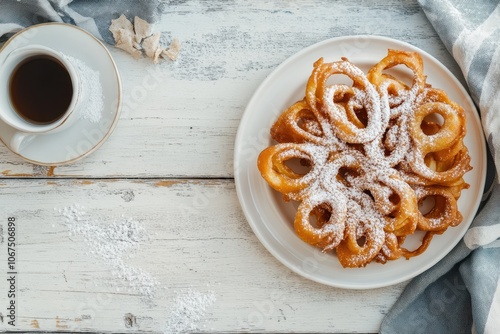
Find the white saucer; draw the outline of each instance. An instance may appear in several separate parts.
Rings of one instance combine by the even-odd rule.
[[[18,152],[13,153],[32,163],[42,165],[58,165],[72,163],[90,154],[100,147],[109,136],[118,121],[121,107],[121,83],[117,68],[111,55],[103,44],[96,38],[85,30],[72,25],[60,23],[46,23],[27,28],[19,32],[6,42],[0,51],[0,65],[3,60],[13,49],[31,44],[37,44],[49,47],[84,62],[91,68],[99,72],[103,89],[104,107],[99,123],[93,123],[86,119],[78,120],[69,128],[61,132],[38,135],[28,143]],[[0,120],[0,140],[7,146],[16,130],[12,128]]]

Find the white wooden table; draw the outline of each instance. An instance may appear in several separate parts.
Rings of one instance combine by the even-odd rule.
[[[211,297],[213,302],[200,314],[202,319],[191,319],[192,330],[206,332],[377,332],[384,316],[407,283],[373,290],[351,291],[324,286],[296,275],[271,256],[254,235],[244,217],[236,195],[232,167],[234,139],[241,116],[252,94],[265,77],[281,62],[306,46],[332,37],[356,34],[378,34],[408,42],[432,54],[461,79],[459,68],[446,50],[415,0],[341,1],[172,1],[156,28],[168,37],[177,36],[184,46],[176,63],[161,64],[161,83],[144,91],[143,79],[159,69],[146,60],[137,61],[122,51],[109,47],[121,73],[125,101],[121,118],[112,136],[97,152],[75,164],[53,168],[34,166],[19,159],[4,147],[0,147],[0,225],[2,229],[0,302],[0,329],[22,331],[163,332],[176,305],[176,297],[190,291]],[[125,262],[157,279],[158,292],[149,302],[126,281],[117,277],[109,263],[89,252],[89,242],[79,235],[70,235],[64,217],[58,210],[74,205],[84,207],[88,217],[109,225],[123,216],[136,219],[148,236]],[[8,325],[6,295],[8,288],[4,275],[7,265],[7,219],[12,216],[17,220],[17,320],[15,328]]]

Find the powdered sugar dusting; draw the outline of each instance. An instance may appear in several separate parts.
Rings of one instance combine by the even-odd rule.
[[[175,298],[173,308],[165,324],[164,333],[167,334],[171,334],[188,333],[201,330],[199,329],[209,308],[216,300],[215,294],[212,292],[203,293],[190,288],[178,294]]]
[[[149,304],[152,303],[158,289],[159,283],[151,274],[131,265],[126,262],[127,257],[134,251],[140,247],[141,242],[147,240],[147,236],[142,226],[135,219],[122,217],[118,220],[110,224],[98,220],[92,219],[87,215],[82,206],[78,205],[73,205],[68,207],[58,210],[65,218],[65,223],[69,231],[70,236],[81,236],[86,244],[86,248],[89,255],[93,256],[107,265],[113,270],[113,275],[123,281],[145,301]]]
[[[308,128],[299,125],[301,115],[290,112],[288,119],[281,118],[274,134],[283,138],[298,138],[296,143],[282,143],[274,146],[273,164],[276,168],[274,177],[278,185],[282,180],[285,187],[275,186],[276,189],[291,189],[283,191],[285,198],[301,202],[295,221],[295,229],[306,242],[321,247],[325,251],[336,249],[342,265],[356,267],[366,265],[380,252],[386,242],[386,232],[398,231],[407,235],[415,229],[418,210],[414,186],[440,184],[426,182],[439,173],[443,173],[424,161],[426,153],[449,149],[446,141],[436,148],[437,136],[445,136],[450,143],[459,138],[461,125],[453,124],[454,130],[447,131],[447,122],[442,125],[422,120],[428,113],[449,114],[453,108],[446,97],[425,83],[425,76],[418,70],[419,58],[413,58],[407,66],[414,71],[413,83],[410,87],[391,76],[376,72],[394,66],[393,60],[382,61],[371,69],[368,76],[353,64],[346,60],[325,64],[322,58],[316,62],[306,90],[306,106],[300,102],[309,123],[314,124],[313,133],[308,133]],[[302,176],[286,169],[285,161],[294,158],[305,159],[311,167],[310,171]],[[353,82],[352,87],[344,84],[328,84],[327,79],[336,74],[347,75]],[[429,219],[429,224],[439,228],[445,219],[452,220],[446,210],[440,217]],[[468,170],[453,167],[445,172],[453,177],[452,181],[462,176]],[[386,246],[378,259],[384,261],[391,248]],[[289,137],[275,132],[290,130],[295,134]],[[313,225],[310,221],[310,215],[315,215],[319,222]],[[348,252],[341,244],[345,240],[349,245]],[[284,170],[284,179],[280,179],[279,170]],[[430,133],[436,130],[438,134],[425,134],[424,128]],[[436,151],[424,151],[432,146]]]
[[[341,123],[349,128],[353,135],[349,135],[347,140],[351,143],[365,143],[370,141],[381,134],[385,127],[382,123],[383,120],[388,120],[388,109],[381,109],[380,98],[375,87],[370,83],[363,72],[351,63],[346,61],[332,63],[331,65],[335,70],[348,75],[357,84],[362,85],[364,89],[358,89],[354,87],[352,90],[355,93],[352,99],[354,104],[365,106],[368,116],[368,123],[366,127],[362,128],[358,128],[348,120],[345,110],[336,103],[334,103],[334,97],[338,89],[343,86],[333,85],[325,89],[322,101],[326,108],[326,112],[334,123]],[[340,133],[337,128],[336,135],[346,136],[346,133]]]
[[[76,71],[80,77],[80,82],[82,94],[79,115],[80,119],[86,119],[93,123],[98,123],[101,119],[104,108],[104,104],[103,89],[101,83],[99,72],[90,68],[84,61],[64,54],[64,58],[68,60],[75,68]]]

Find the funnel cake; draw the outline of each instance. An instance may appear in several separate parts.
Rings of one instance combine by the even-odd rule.
[[[279,143],[263,150],[258,159],[258,167],[263,177],[271,187],[283,194],[285,201],[299,201],[293,228],[302,240],[325,251],[335,251],[343,267],[362,267],[373,261],[383,263],[403,257],[408,259],[424,252],[435,234],[442,234],[448,227],[458,225],[463,220],[456,204],[462,190],[469,186],[463,179],[464,174],[472,169],[468,152],[463,142],[466,132],[465,112],[459,105],[449,99],[446,93],[426,83],[422,58],[415,52],[389,50],[387,56],[365,73],[345,58],[339,61],[327,63],[322,58],[315,62],[306,87],[305,97],[292,105],[281,114],[271,128],[271,137]],[[398,65],[405,65],[413,74],[412,82],[408,84],[386,71]],[[406,238],[418,231],[423,231],[424,235],[418,248],[410,250],[403,245]],[[331,83],[336,75],[348,76],[353,84]],[[299,160],[308,170],[302,173],[290,165],[291,160]],[[426,212],[418,208],[424,203],[431,207]]]

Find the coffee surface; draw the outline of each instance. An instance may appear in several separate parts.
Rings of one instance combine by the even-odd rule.
[[[57,60],[48,56],[35,56],[25,60],[18,65],[11,76],[9,88],[10,100],[14,109],[22,118],[31,123],[38,124],[49,124],[58,120],[62,117],[67,110],[71,102],[73,91],[71,78],[66,68]]]

